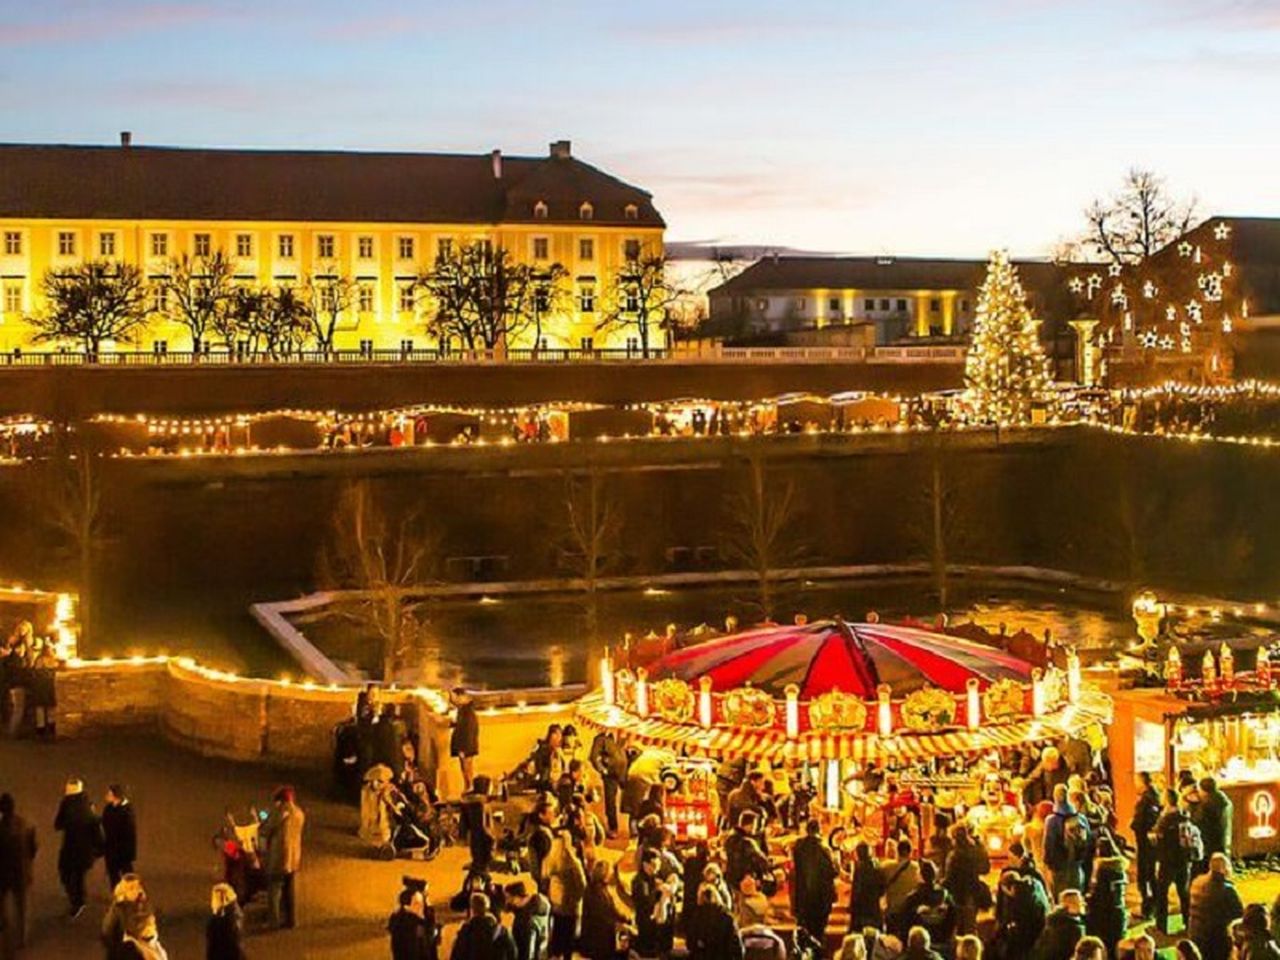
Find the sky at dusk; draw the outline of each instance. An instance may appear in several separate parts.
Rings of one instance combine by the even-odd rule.
[[[672,239],[769,244],[858,253],[980,255],[998,245],[1033,256],[1079,228],[1081,207],[1136,164],[1158,169],[1177,191],[1199,195],[1202,213],[1280,215],[1280,0],[934,0],[736,0],[388,2],[384,0],[157,0],[0,0],[0,98],[4,140],[108,143],[129,128],[141,144],[420,150],[542,154],[551,139],[572,138],[575,154],[653,192]]]

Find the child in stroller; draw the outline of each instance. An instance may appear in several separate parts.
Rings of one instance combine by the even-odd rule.
[[[452,841],[452,834],[456,833],[455,816],[434,804],[425,783],[415,780],[407,793],[394,784],[389,767],[378,763],[366,772],[361,793],[361,818],[359,836],[373,848],[375,855],[387,859],[403,856],[426,860],[432,859],[444,845]]]

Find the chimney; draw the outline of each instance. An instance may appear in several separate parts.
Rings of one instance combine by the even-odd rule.
[[[550,157],[558,159],[569,159],[571,156],[571,142],[568,140],[559,140],[550,143]]]
[[[120,146],[124,149],[131,147],[132,139],[132,135],[131,131],[120,131]]]
[[[500,149],[495,149],[491,151],[491,157],[493,177],[498,180],[502,179],[502,154]]]

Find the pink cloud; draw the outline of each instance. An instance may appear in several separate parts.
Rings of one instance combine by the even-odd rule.
[[[19,47],[66,43],[159,29],[208,20],[226,14],[212,12],[207,4],[175,2],[124,3],[105,5],[77,2],[63,2],[36,9],[41,17],[10,23],[0,33],[0,46]]]

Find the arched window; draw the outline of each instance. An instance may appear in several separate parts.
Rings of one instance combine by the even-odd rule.
[[[534,204],[533,211],[534,219],[541,220],[547,219],[548,215],[548,205],[543,201],[539,200]]]
[[[634,204],[627,204],[624,209],[624,216],[626,220],[638,220],[638,207]]]
[[[589,202],[585,201],[581,204],[579,212],[581,220],[592,220],[594,217],[594,210],[593,205]]]

